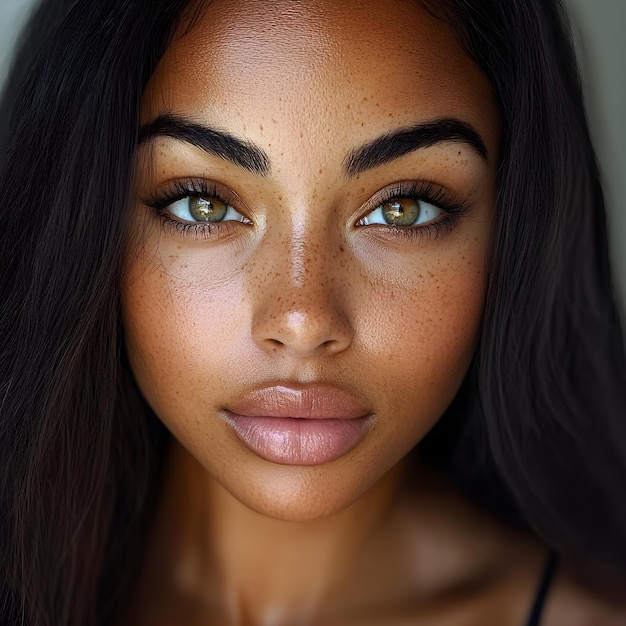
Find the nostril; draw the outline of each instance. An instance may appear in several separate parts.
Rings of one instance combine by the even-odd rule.
[[[322,350],[329,353],[333,353],[337,351],[341,350],[341,343],[334,339],[332,339],[323,342],[320,346]]]
[[[275,349],[277,349],[284,346],[284,343],[276,339],[272,338],[268,338],[267,341],[270,346]]]

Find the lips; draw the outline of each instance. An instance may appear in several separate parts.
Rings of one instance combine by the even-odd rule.
[[[339,458],[354,448],[366,435],[373,421],[371,413],[352,395],[335,387],[324,385],[290,385],[269,386],[251,391],[228,405],[223,412],[226,420],[240,440],[253,452],[265,460],[285,465],[319,465]]]

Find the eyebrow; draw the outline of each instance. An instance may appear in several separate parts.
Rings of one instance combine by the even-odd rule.
[[[365,171],[390,162],[418,149],[430,147],[445,142],[463,143],[469,146],[483,159],[487,160],[488,153],[484,142],[476,130],[470,125],[457,119],[449,118],[420,124],[409,128],[401,129],[382,136],[357,149],[350,152],[344,161],[344,170],[348,176],[352,177]]]
[[[344,160],[343,167],[346,176],[353,177],[365,171],[390,162],[416,150],[448,142],[465,143],[486,161],[488,154],[485,144],[476,130],[468,123],[452,118],[446,118],[398,130],[381,136],[349,153]],[[231,134],[172,115],[168,114],[160,116],[140,128],[138,142],[141,145],[159,136],[165,136],[194,145],[207,153],[227,160],[255,174],[266,175],[271,171],[269,156],[259,147],[235,137]]]
[[[270,171],[269,158],[264,151],[250,143],[241,140],[228,133],[207,127],[173,115],[161,115],[151,122],[142,127],[139,132],[138,144],[140,145],[159,136],[165,136],[189,143],[209,154],[228,160],[236,165],[256,174],[266,175]]]

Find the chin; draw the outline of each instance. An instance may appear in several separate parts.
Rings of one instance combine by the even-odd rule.
[[[374,484],[378,482],[376,477],[358,467],[346,467],[347,463],[334,462],[314,467],[284,466],[266,461],[259,462],[267,467],[258,469],[259,463],[254,463],[252,471],[244,471],[240,474],[225,481],[217,479],[221,486],[234,498],[244,506],[258,514],[268,518],[290,522],[315,522],[337,514],[349,507],[369,492]]]

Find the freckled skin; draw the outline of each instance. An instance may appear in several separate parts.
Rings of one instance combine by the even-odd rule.
[[[461,49],[446,26],[418,10],[412,3],[389,2],[390,10],[371,11],[367,3],[295,2],[240,2],[216,1],[188,34],[176,37],[152,77],[143,99],[142,124],[169,110],[251,141],[267,152],[273,168],[266,178],[167,138],[139,151],[135,223],[124,288],[124,322],[130,362],[143,394],[175,437],[234,497],[264,515],[295,520],[313,519],[339,511],[354,502],[394,467],[440,418],[462,382],[474,350],[482,313],[486,274],[485,259],[492,216],[499,119],[486,80]],[[277,380],[318,381],[340,386],[358,397],[376,416],[375,426],[355,449],[335,461],[316,467],[283,467],[259,458],[246,448],[216,413],[250,387]],[[470,211],[448,232],[410,242],[354,225],[367,211],[369,198],[391,183],[416,180],[434,181],[468,203]],[[191,176],[217,181],[237,194],[237,208],[252,224],[239,224],[209,239],[195,239],[161,229],[161,221],[139,201],[170,181]],[[457,117],[473,125],[485,140],[490,162],[484,161],[464,145],[448,143],[415,152],[347,180],[341,166],[349,151],[389,131],[442,117]]]

